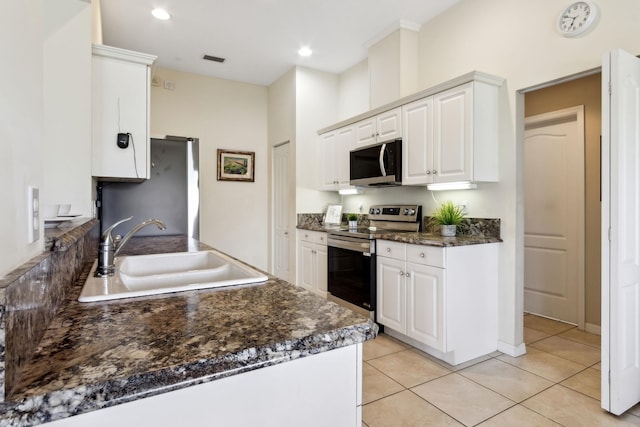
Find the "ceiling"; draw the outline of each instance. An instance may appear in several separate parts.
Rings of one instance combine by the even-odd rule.
[[[403,21],[421,25],[460,0],[102,0],[103,42],[107,45],[158,55],[157,67],[166,68],[261,85],[270,85],[296,64],[332,73],[340,73],[366,58],[368,42]],[[167,21],[158,21],[149,12],[157,6],[166,9],[173,17]],[[296,53],[301,46],[309,46],[314,52],[312,56],[303,58]],[[202,60],[204,54],[226,58],[224,64]]]

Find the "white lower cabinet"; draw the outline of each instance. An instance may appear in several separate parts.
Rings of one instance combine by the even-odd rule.
[[[326,298],[327,290],[327,269],[328,257],[326,240],[327,236],[326,232],[321,232],[305,230],[298,230],[298,241],[299,253],[298,251],[297,285],[301,286]]]
[[[454,365],[473,359],[496,350],[498,345],[497,298],[497,244],[448,247],[424,246],[377,240],[377,322],[384,325],[386,333]]]

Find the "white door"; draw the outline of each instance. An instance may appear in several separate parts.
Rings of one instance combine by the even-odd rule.
[[[575,324],[582,324],[580,301],[584,286],[584,129],[583,106],[579,106],[525,118],[524,156],[525,246],[524,279],[524,301],[525,311]]]
[[[289,163],[289,142],[274,147],[273,154],[273,175],[274,219],[274,274],[278,277],[289,282],[290,276],[290,254],[291,236],[289,216],[290,190]]]
[[[433,182],[445,182],[468,181],[472,179],[472,164],[473,102],[473,83],[469,83],[438,94],[433,96],[434,120],[434,168],[432,172]]]
[[[382,324],[401,333],[405,334],[406,328],[406,317],[405,270],[405,262],[398,260],[389,258],[377,257],[377,321]]]
[[[407,263],[406,271],[407,313],[406,335],[432,347],[438,350],[444,351],[444,278],[443,269],[411,263]]]
[[[403,126],[403,142],[402,146],[403,154],[403,176],[402,180],[404,185],[428,184],[432,182],[433,158],[433,97],[428,97],[403,106],[402,110],[403,112],[402,122]]]
[[[605,55],[603,62],[602,89],[602,237],[602,357],[601,402],[603,409],[619,415],[640,401],[640,176],[640,59],[623,51],[617,50]]]

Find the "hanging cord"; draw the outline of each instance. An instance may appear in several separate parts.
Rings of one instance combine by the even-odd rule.
[[[135,168],[136,178],[139,178],[139,174],[138,171],[137,166],[136,149],[134,139],[132,134],[131,133],[127,133],[131,141],[133,150],[134,168]]]

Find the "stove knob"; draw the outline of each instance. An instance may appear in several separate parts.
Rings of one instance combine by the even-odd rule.
[[[404,208],[403,211],[403,215],[409,215],[409,210],[408,208]]]
[[[380,214],[381,212],[382,211],[378,208],[376,209],[375,210],[375,214]]]
[[[374,214],[375,213],[375,209],[374,208],[370,208],[369,212],[370,214]]]
[[[409,215],[413,215],[411,216],[415,215],[416,211],[415,209],[410,209],[409,211]]]

